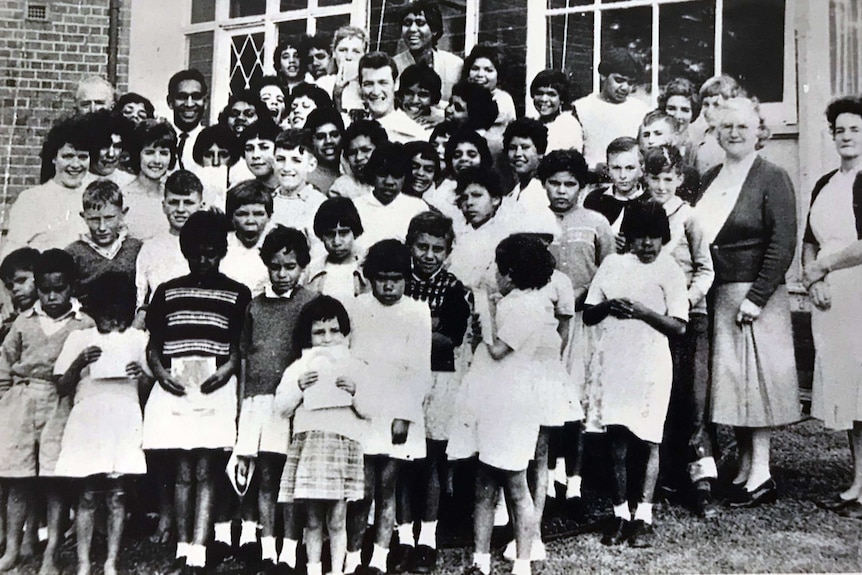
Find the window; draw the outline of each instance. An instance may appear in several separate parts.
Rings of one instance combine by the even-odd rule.
[[[188,65],[201,71],[211,84],[211,120],[222,109],[231,93],[248,88],[255,79],[266,74],[274,74],[272,55],[279,41],[285,38],[320,32],[333,33],[339,26],[350,24],[366,28],[367,2],[346,0],[189,0],[188,20],[184,30],[188,48]]]
[[[528,44],[528,79],[544,67],[566,70],[576,83],[576,97],[596,91],[600,80],[597,68],[602,52],[612,47],[626,47],[644,64],[645,74],[634,95],[654,104],[661,86],[674,77],[687,77],[698,85],[711,76],[722,73],[732,75],[764,103],[763,110],[770,124],[778,128],[796,124],[795,55],[791,23],[794,2],[785,0],[548,0],[528,3],[531,40]]]

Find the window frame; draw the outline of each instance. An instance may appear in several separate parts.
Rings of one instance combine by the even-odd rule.
[[[660,41],[658,8],[663,5],[693,2],[700,0],[615,0],[612,4],[596,0],[591,4],[549,9],[546,0],[538,1],[529,0],[527,20],[528,25],[527,36],[528,51],[526,60],[528,81],[544,68],[547,60],[547,23],[549,17],[569,14],[594,13],[593,56],[593,92],[599,84],[598,66],[601,55],[602,14],[606,11],[640,7],[652,7],[652,30],[651,103],[655,106],[660,87],[658,82]],[[796,9],[795,0],[785,0],[783,81],[783,101],[762,104],[761,109],[773,134],[798,134],[798,119],[796,85],[797,78],[796,61],[796,46],[794,32]],[[715,74],[720,74],[722,69],[723,0],[712,0],[715,4],[714,52]],[[536,113],[528,94],[525,102],[528,112]]]

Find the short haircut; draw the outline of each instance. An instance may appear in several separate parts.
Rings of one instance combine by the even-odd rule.
[[[701,100],[697,89],[693,82],[686,78],[679,77],[669,81],[661,90],[657,100],[657,104],[659,109],[666,111],[667,103],[670,98],[676,96],[687,98],[690,103],[692,112],[692,121],[699,116],[701,108]]]
[[[303,48],[303,53],[307,55],[311,49],[315,49],[324,50],[331,55],[332,51],[332,40],[330,35],[322,32],[318,32],[311,35],[307,34],[303,36],[302,42]]]
[[[619,74],[628,78],[633,78],[636,82],[642,73],[642,67],[639,61],[626,48],[613,48],[602,54],[598,69],[600,76],[608,76],[612,74]]]
[[[275,75],[265,75],[256,79],[251,82],[251,90],[259,96],[262,89],[267,86],[275,86],[281,90],[285,97],[285,101],[287,101],[288,92],[280,78]]]
[[[53,161],[61,148],[67,144],[76,150],[90,153],[91,145],[87,125],[87,120],[81,116],[72,116],[60,120],[51,127],[43,143],[40,154],[41,166],[40,181],[43,183],[53,178],[57,172]]]
[[[343,304],[335,298],[324,294],[313,299],[303,306],[298,316],[294,333],[294,344],[301,349],[307,349],[311,347],[311,332],[313,323],[335,319],[338,323],[340,332],[345,336],[349,335],[351,328],[349,316]]]
[[[97,319],[106,315],[113,317],[118,313],[130,325],[135,317],[136,307],[136,289],[134,283],[128,275],[118,271],[107,271],[96,277],[87,287],[87,303],[86,310],[88,314]]]
[[[537,176],[543,185],[552,175],[562,172],[567,172],[573,175],[580,185],[585,187],[589,182],[589,170],[585,160],[582,154],[576,150],[572,149],[554,150],[545,155],[541,161],[537,170]]]
[[[646,151],[644,157],[644,170],[646,174],[657,175],[666,172],[673,171],[682,176],[685,167],[682,156],[677,148],[671,145],[663,145]]]
[[[465,169],[457,175],[457,181],[456,192],[458,196],[458,202],[460,205],[461,197],[466,190],[471,185],[477,185],[487,190],[487,191],[492,198],[502,198],[505,193],[499,178],[493,169],[482,167]]]
[[[501,241],[497,246],[495,252],[495,260],[500,273],[507,276],[518,289],[524,290],[540,288],[548,284],[557,263],[543,242],[533,234],[522,233],[511,235]]]
[[[122,108],[126,105],[132,103],[137,103],[143,105],[143,106],[148,118],[154,118],[155,110],[151,101],[147,98],[137,93],[129,92],[122,95],[117,101],[114,107],[114,113],[122,115]]]
[[[852,114],[862,117],[862,97],[856,96],[845,96],[832,100],[828,105],[825,112],[831,131],[834,131],[837,118],[842,114]]]
[[[119,187],[115,182],[104,179],[95,180],[88,184],[82,195],[82,204],[83,210],[94,209],[99,209],[107,205],[112,205],[122,209],[124,205],[124,199]]]
[[[310,112],[307,117],[304,128],[310,132],[313,136],[315,130],[320,127],[326,124],[334,124],[341,134],[344,132],[344,123],[341,115],[334,107],[318,107]]]
[[[411,275],[411,256],[409,248],[398,239],[385,239],[376,243],[369,248],[363,266],[363,273],[367,279],[372,280],[383,273],[397,273],[403,275],[405,279]]]
[[[530,84],[530,93],[531,97],[535,97],[540,88],[551,88],[557,92],[561,101],[561,109],[568,110],[571,106],[571,83],[565,73],[559,70],[547,69],[539,72]]]
[[[257,121],[252,123],[242,131],[239,137],[241,146],[243,148],[248,141],[254,139],[260,139],[275,142],[277,137],[281,131],[279,127],[268,113],[267,115],[258,117]]]
[[[116,115],[110,110],[103,109],[88,113],[84,117],[88,125],[91,157],[93,161],[97,160],[99,152],[112,144],[112,136],[119,135],[125,150],[129,145],[134,127],[130,121],[120,115]]]
[[[309,264],[310,260],[309,246],[304,234],[300,231],[294,228],[286,227],[279,224],[274,227],[266,236],[260,249],[260,256],[263,262],[268,266],[275,255],[282,251],[293,252],[299,265],[304,268]]]
[[[362,80],[362,71],[365,69],[372,69],[376,70],[388,67],[392,73],[393,83],[397,80],[399,76],[398,69],[393,58],[386,53],[381,51],[376,51],[367,53],[361,57],[358,65],[359,75],[359,79],[360,85]]]
[[[531,140],[539,153],[544,154],[547,149],[548,141],[548,129],[542,122],[536,119],[525,117],[514,120],[506,127],[503,137],[503,149],[507,150],[512,140],[517,137]]]
[[[263,205],[268,216],[271,216],[273,211],[273,200],[272,195],[268,188],[257,179],[252,179],[239,182],[228,190],[226,195],[225,214],[230,221],[233,218],[235,211],[242,206],[256,204]]]
[[[128,147],[129,155],[129,165],[133,172],[137,174],[141,171],[140,156],[145,147],[160,147],[167,148],[170,152],[170,159],[169,168],[173,170],[177,159],[177,136],[175,130],[169,123],[155,120],[144,120],[135,127],[131,141]]]
[[[385,142],[375,148],[364,169],[369,178],[375,175],[390,175],[396,177],[404,177],[410,171],[410,159],[405,150],[403,144],[391,142]]]
[[[214,145],[227,150],[229,154],[229,161],[231,166],[239,160],[242,155],[238,139],[232,130],[223,124],[216,124],[214,125],[205,127],[198,135],[194,142],[193,151],[193,159],[198,165],[203,165],[203,155]]]
[[[356,238],[361,236],[364,231],[359,214],[352,200],[345,197],[333,197],[327,199],[319,206],[314,218],[313,225],[313,229],[314,233],[318,238],[322,238],[324,234],[334,229],[339,225],[350,228]]]
[[[643,202],[632,202],[626,207],[621,225],[620,232],[628,241],[638,238],[661,238],[664,245],[670,241],[671,235],[669,221],[663,206],[656,202],[645,201]]]
[[[419,235],[424,233],[431,236],[444,239],[448,251],[450,251],[455,237],[452,220],[438,212],[432,211],[425,211],[413,217],[409,224],[405,242],[409,246],[415,242]]]
[[[202,90],[205,95],[208,94],[208,86],[204,75],[196,69],[188,69],[175,73],[170,79],[168,85],[168,97],[175,95],[180,83],[187,80],[193,80],[200,83]]]
[[[469,143],[474,145],[479,153],[480,157],[480,164],[483,168],[492,169],[494,162],[486,139],[482,136],[473,130],[467,129],[461,129],[452,135],[447,142],[445,148],[445,154],[444,161],[451,171],[452,167],[454,153],[458,145],[462,143]]]
[[[618,137],[611,141],[606,150],[606,157],[609,158],[614,155],[635,150],[640,154],[640,151],[638,141],[634,138],[626,136],[622,137]]]
[[[419,140],[408,142],[404,145],[404,149],[409,161],[412,163],[412,159],[417,155],[426,160],[432,161],[434,165],[434,180],[436,181],[440,175],[440,159],[435,147],[428,142]]]
[[[0,280],[5,281],[10,279],[19,271],[25,271],[34,272],[41,252],[36,249],[31,247],[23,247],[14,250],[5,256],[0,264]]]
[[[399,24],[409,15],[417,16],[421,14],[424,16],[427,23],[432,32],[433,36],[432,44],[436,46],[436,43],[443,34],[443,20],[441,11],[437,3],[431,0],[414,0],[406,5],[400,13]]]
[[[706,80],[701,86],[699,91],[699,95],[702,100],[707,97],[722,96],[725,100],[740,95],[743,91],[738,82],[732,77],[723,73],[722,75],[712,77]]]
[[[34,269],[34,277],[37,287],[41,282],[42,278],[47,274],[54,273],[61,273],[71,285],[77,278],[78,272],[76,264],[72,255],[62,249],[52,248],[41,253],[36,261]]]
[[[457,123],[450,120],[444,120],[436,125],[429,136],[429,142],[433,142],[437,138],[445,136],[449,136],[450,137],[463,128]]]
[[[428,91],[431,97],[430,102],[432,106],[438,104],[442,96],[442,81],[439,75],[433,69],[426,65],[422,64],[413,64],[404,69],[402,73],[397,93],[402,95],[408,86],[419,85],[419,87]]]
[[[182,254],[187,260],[199,254],[204,245],[216,248],[222,257],[227,253],[227,239],[230,228],[227,217],[221,212],[202,210],[190,215],[180,233],[180,246]]]
[[[295,87],[286,101],[286,109],[289,111],[294,100],[301,97],[307,97],[315,103],[316,108],[332,108],[334,105],[332,100],[328,93],[317,85],[302,83]]]
[[[505,77],[506,73],[505,58],[502,46],[491,43],[480,43],[473,47],[469,55],[465,58],[460,79],[465,82],[468,79],[470,70],[477,60],[481,58],[488,59],[496,69],[498,77],[498,86],[500,86]]]
[[[281,74],[281,54],[289,47],[296,49],[299,62],[298,78],[303,79],[307,70],[306,65],[307,59],[302,56],[303,52],[303,41],[288,37],[287,39],[280,40],[272,54],[272,58],[273,66],[279,75]]]
[[[218,123],[226,125],[230,112],[234,105],[240,102],[252,105],[255,109],[258,118],[266,116],[271,118],[271,113],[266,106],[261,100],[258,91],[244,90],[230,95],[228,102],[219,114],[218,119]]]
[[[670,115],[666,111],[659,109],[655,109],[648,112],[644,117],[641,123],[641,128],[663,121],[668,123],[675,132],[679,130],[679,124],[676,118]]]
[[[464,100],[467,108],[468,118],[464,126],[470,129],[479,130],[487,130],[493,125],[499,114],[499,109],[490,91],[485,87],[465,81],[461,81],[452,87],[452,97],[456,96]]]
[[[164,191],[165,195],[169,194],[186,196],[194,194],[202,197],[203,191],[203,186],[197,175],[190,171],[182,169],[175,171],[168,175],[165,182]]]
[[[339,27],[334,33],[331,46],[331,52],[334,53],[339,43],[344,40],[350,38],[359,38],[363,43],[363,51],[367,49],[368,43],[368,35],[364,29],[354,26],[348,26]]]
[[[351,142],[359,136],[365,136],[376,146],[388,141],[388,134],[378,121],[370,119],[363,119],[355,121],[348,126],[342,137],[342,147],[346,148],[347,144]]]
[[[80,80],[77,85],[75,96],[76,101],[80,98],[85,88],[89,86],[96,86],[104,88],[110,93],[110,105],[113,106],[116,95],[116,91],[113,85],[109,81],[102,77],[97,75],[91,75]]]
[[[275,146],[277,149],[290,150],[298,149],[302,152],[312,153],[311,139],[311,135],[309,131],[305,129],[295,128],[290,128],[279,133],[275,140]]]

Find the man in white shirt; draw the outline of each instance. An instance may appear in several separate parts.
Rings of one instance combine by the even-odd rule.
[[[393,60],[387,53],[377,51],[369,53],[363,56],[359,63],[360,94],[371,117],[379,122],[387,132],[390,141],[402,143],[415,140],[427,141],[430,135],[429,131],[421,126],[401,110],[395,109],[395,92],[398,70]]]
[[[643,117],[649,110],[649,106],[640,100],[629,97],[642,73],[642,68],[632,54],[621,48],[615,48],[604,54],[598,68],[601,80],[601,91],[578,99],[574,104],[583,128],[584,156],[590,168],[595,171],[604,161],[606,150],[611,141],[619,137],[636,137]]]
[[[198,135],[203,128],[202,123],[206,106],[208,101],[208,87],[204,77],[197,69],[188,69],[175,73],[169,81],[168,87],[167,104],[173,112],[173,124],[178,135],[178,168],[194,170],[196,166],[193,157],[193,151],[194,143]]]

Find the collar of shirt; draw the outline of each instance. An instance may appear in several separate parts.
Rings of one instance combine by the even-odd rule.
[[[38,317],[47,318],[56,321],[61,321],[73,317],[77,319],[82,313],[80,302],[75,298],[71,298],[71,307],[66,313],[59,317],[55,318],[50,318],[43,310],[40,301],[37,301],[30,309],[23,312],[22,313],[29,317]]]
[[[81,234],[80,239],[97,253],[106,259],[113,260],[115,256],[119,253],[128,234],[127,230],[121,230],[116,241],[109,246],[100,246],[96,244],[89,233],[85,234]]]
[[[264,289],[264,294],[266,298],[275,299],[290,299],[295,291],[295,288],[288,291],[282,294],[277,294],[273,289],[271,285],[267,285]]]
[[[644,191],[642,187],[638,184],[634,191],[630,194],[626,196],[617,193],[613,185],[610,186],[605,193],[612,196],[614,198],[625,202],[634,200],[638,198],[643,195]]]
[[[297,190],[285,193],[282,193],[282,189],[280,186],[276,188],[274,196],[275,199],[290,200],[300,200],[304,201],[308,199],[309,195],[314,189],[310,183],[306,183],[305,185]]]

